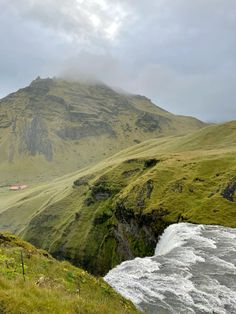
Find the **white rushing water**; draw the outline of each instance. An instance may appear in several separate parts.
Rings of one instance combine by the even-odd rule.
[[[208,313],[215,314],[236,314],[236,229],[209,225],[197,225],[186,223],[180,223],[169,226],[165,231],[156,247],[155,256],[142,258],[136,258],[133,260],[124,262],[112,270],[105,276],[105,280],[116,290],[124,296],[129,299],[141,309],[149,313],[165,314],[169,313],[178,314]]]

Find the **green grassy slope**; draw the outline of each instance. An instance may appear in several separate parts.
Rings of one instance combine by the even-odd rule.
[[[63,314],[95,313],[99,314],[104,313],[120,313],[139,313],[130,302],[121,297],[100,278],[96,278],[90,275],[85,271],[72,266],[67,262],[59,262],[52,258],[47,252],[35,249],[32,245],[28,244],[9,234],[4,234],[0,233],[0,312],[4,314],[28,313]],[[21,251],[23,255],[25,274],[25,282],[22,274]]]
[[[185,221],[194,223],[219,224],[236,228],[236,120],[222,125],[213,125],[186,136],[175,136],[150,140],[124,150],[96,165],[35,188],[15,194],[14,199],[5,190],[4,206],[0,208],[0,228],[20,233],[23,237],[38,246],[47,249],[55,256],[59,258],[67,258],[75,264],[81,266],[96,274],[104,274],[112,267],[123,260],[137,256],[144,256],[153,253],[158,237],[167,225],[180,221]]]
[[[121,94],[102,84],[94,83],[70,82],[57,79],[37,79],[28,86],[0,100],[0,185],[14,184],[20,182],[31,184],[40,182],[63,175],[108,157],[122,149],[151,138],[174,134],[184,134],[203,127],[203,123],[196,119],[188,117],[176,116],[156,106],[146,97]]]

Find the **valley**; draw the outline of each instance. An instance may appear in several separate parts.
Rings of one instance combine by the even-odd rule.
[[[0,231],[13,233],[38,248],[45,250],[59,261],[67,261],[80,269],[84,269],[97,277],[104,276],[115,267],[125,261],[154,255],[156,246],[162,234],[172,226],[185,224],[236,227],[236,121],[209,125],[190,117],[176,116],[156,106],[146,97],[118,93],[104,85],[75,83],[54,79],[38,79],[29,86],[1,100],[0,155],[1,184],[0,191]],[[119,313],[133,313],[134,309],[117,308]],[[10,290],[12,283],[6,283]],[[121,291],[115,284],[115,290]],[[87,307],[89,300],[84,300]],[[104,308],[104,313],[111,313]],[[122,294],[126,297],[126,291]]]
[[[236,71],[236,1],[190,0],[175,1],[167,0],[134,1],[84,0],[57,1],[23,0],[0,1],[0,235],[0,314],[232,314],[236,314]]]
[[[124,260],[139,256],[153,255],[157,239],[168,225],[181,221],[206,224],[218,224],[230,227],[236,227],[235,195],[236,161],[235,157],[236,147],[235,137],[236,131],[236,125],[233,121],[222,125],[213,125],[185,136],[174,136],[158,139],[153,139],[131,147],[95,165],[46,183],[16,193],[13,198],[10,192],[6,193],[4,207],[1,207],[0,222],[1,230],[9,230],[20,235],[37,246],[45,249],[58,258],[66,258],[76,265],[84,267],[92,273],[103,275],[110,269]],[[216,133],[223,135],[215,141]]]

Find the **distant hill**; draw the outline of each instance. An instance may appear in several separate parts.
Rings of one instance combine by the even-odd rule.
[[[137,256],[145,256],[153,254],[158,238],[167,225],[181,221],[208,224],[217,224],[236,228],[236,120],[220,125],[209,126],[185,136],[172,136],[149,140],[126,149],[89,168],[85,168],[64,177],[28,190],[17,192],[13,195],[6,191],[0,206],[0,228],[18,233],[26,239],[38,246],[47,249],[56,257],[68,259],[76,265],[82,266],[96,274],[103,274],[122,261]]]
[[[104,84],[94,83],[71,82],[58,79],[43,79],[37,78],[29,86],[9,95],[0,101],[0,184],[11,184],[26,182],[37,182],[62,175],[103,159],[126,147],[136,144],[148,139],[176,134],[186,134],[204,126],[203,122],[190,117],[176,116],[156,106],[146,97],[123,94],[112,89]]]

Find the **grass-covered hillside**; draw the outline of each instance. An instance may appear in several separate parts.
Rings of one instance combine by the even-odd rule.
[[[153,253],[158,237],[167,225],[180,221],[208,224],[218,224],[236,228],[236,120],[222,125],[213,125],[186,136],[175,136],[158,139],[153,139],[131,147],[92,167],[85,168],[73,174],[29,190],[17,192],[13,195],[6,191],[2,193],[2,200],[0,219],[0,228],[18,233],[37,246],[46,249],[58,258],[66,258],[75,264],[83,267],[96,274],[104,274],[112,267],[124,260],[136,256],[144,256]]]
[[[0,101],[0,185],[5,186],[12,184],[21,183],[29,185],[57,177],[108,157],[124,148],[151,138],[174,134],[184,134],[203,127],[203,123],[196,119],[188,117],[176,116],[156,106],[148,99],[144,97],[118,93],[104,84],[96,83],[70,82],[57,79],[43,79],[37,78],[29,86],[9,95]]]
[[[9,234],[0,233],[0,314],[24,314],[28,313],[63,314],[81,314],[88,313],[107,314],[122,313],[124,314],[139,313],[130,302],[125,300],[104,282],[103,279],[93,277],[83,270],[72,266],[67,262],[59,262],[52,258],[49,254],[44,251],[38,250],[31,245]],[[23,261],[25,275],[23,277],[22,264],[22,259]]]

